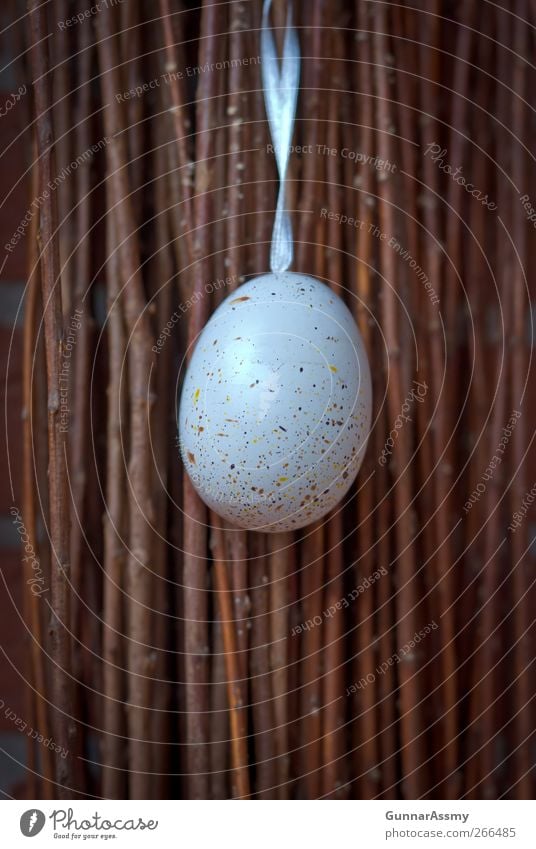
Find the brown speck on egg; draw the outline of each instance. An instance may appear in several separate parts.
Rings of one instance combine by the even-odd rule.
[[[229,302],[233,304],[236,303],[244,302],[250,300],[250,297],[248,296],[241,296],[241,297],[234,299],[231,301]]]
[[[187,454],[189,460],[192,464],[196,465],[196,461],[195,456],[192,452],[188,451]]]

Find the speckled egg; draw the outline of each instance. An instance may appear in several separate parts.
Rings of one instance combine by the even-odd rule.
[[[309,276],[288,272],[267,274],[250,281],[229,295],[216,310],[198,339],[185,376],[179,410],[179,430],[182,459],[195,488],[206,504],[235,526],[269,532],[298,529],[322,517],[339,502],[353,482],[363,458],[371,420],[371,379],[367,356],[357,326],[343,301],[324,284]]]

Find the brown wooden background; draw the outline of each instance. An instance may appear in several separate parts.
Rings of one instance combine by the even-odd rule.
[[[277,185],[263,106],[259,62],[260,0],[210,4],[125,1],[94,12],[83,0],[41,3],[9,4],[2,10],[0,108],[24,82],[28,92],[0,118],[2,246],[10,239],[49,181],[59,180],[1,266],[0,350],[6,382],[6,449],[2,456],[0,672],[0,789],[8,796],[214,798],[530,797],[534,792],[534,511],[529,508],[515,532],[508,528],[534,484],[534,397],[531,367],[534,232],[523,197],[536,208],[534,74],[536,8],[530,0],[392,3],[312,0],[295,4],[303,59],[295,144],[307,148],[292,158],[290,193],[298,269],[336,287],[353,310],[368,347],[374,379],[375,420],[365,463],[343,509],[320,526],[274,537],[223,530],[184,481],[176,444],[174,406],[183,354],[225,292],[221,289],[188,309],[157,358],[150,351],[173,311],[218,278],[244,279],[266,270]],[[68,394],[68,429],[62,433],[53,402],[73,310],[80,309]],[[10,508],[19,509],[42,571],[46,593],[31,595],[32,565],[22,561]],[[421,405],[415,403],[385,466],[378,460],[415,379],[428,387]],[[497,207],[490,210],[439,166],[458,171]],[[493,473],[484,479],[514,409],[520,413]],[[30,737],[31,729],[67,751],[65,759]],[[323,209],[363,221],[362,229],[322,214]],[[354,600],[351,593],[381,568],[381,576]],[[485,480],[485,489],[469,511],[463,505]],[[285,3],[275,3],[275,25],[284,25]],[[352,600],[329,617],[322,613],[343,599]],[[425,628],[430,630],[408,653],[405,646]],[[428,145],[444,150],[434,163]],[[438,296],[433,304],[421,274]]]

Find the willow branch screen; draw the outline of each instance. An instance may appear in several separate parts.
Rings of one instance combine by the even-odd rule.
[[[292,438],[273,405],[299,426],[313,396],[297,390],[305,362],[286,355],[276,334],[270,353],[280,358],[282,371],[259,368],[256,415],[241,426],[232,414],[218,433],[200,417],[188,421],[205,454],[228,457],[225,474],[216,466],[211,500],[199,497],[193,450],[182,460],[176,417],[186,366],[209,319],[225,299],[246,300],[239,287],[267,271],[279,182],[263,93],[260,0],[230,2],[33,0],[2,11],[6,48],[2,103],[3,357],[7,379],[2,596],[0,727],[5,736],[1,786],[6,796],[52,799],[530,798],[534,791],[534,496],[534,386],[531,372],[533,275],[536,216],[535,5],[531,2],[378,2],[326,0],[293,3],[302,68],[284,199],[294,233],[293,273],[316,278],[332,300],[341,298],[359,329],[372,379],[372,427],[358,476],[329,514],[311,524],[269,533],[223,520],[223,491],[237,481],[237,503],[284,505],[293,479],[282,458],[275,494],[264,492],[254,468],[243,487],[243,452],[266,458],[258,432],[279,445]],[[345,428],[332,395],[325,400],[327,453]],[[279,0],[269,15],[278,53],[282,54],[288,4]],[[213,342],[210,379],[229,373],[229,345]],[[253,332],[247,307],[233,319],[233,342]],[[311,512],[321,494],[309,478],[299,508]],[[265,318],[277,328],[280,320],[268,303]],[[297,374],[291,399],[285,376]]]

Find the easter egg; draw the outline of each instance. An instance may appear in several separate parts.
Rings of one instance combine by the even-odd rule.
[[[309,276],[286,272],[270,273],[251,280],[230,294],[218,307],[199,336],[185,375],[179,409],[179,440],[183,463],[200,497],[213,510],[236,527],[267,532],[297,529],[323,517],[342,499],[353,482],[363,458],[371,420],[371,378],[367,356],[355,321],[343,301],[328,286]]]

